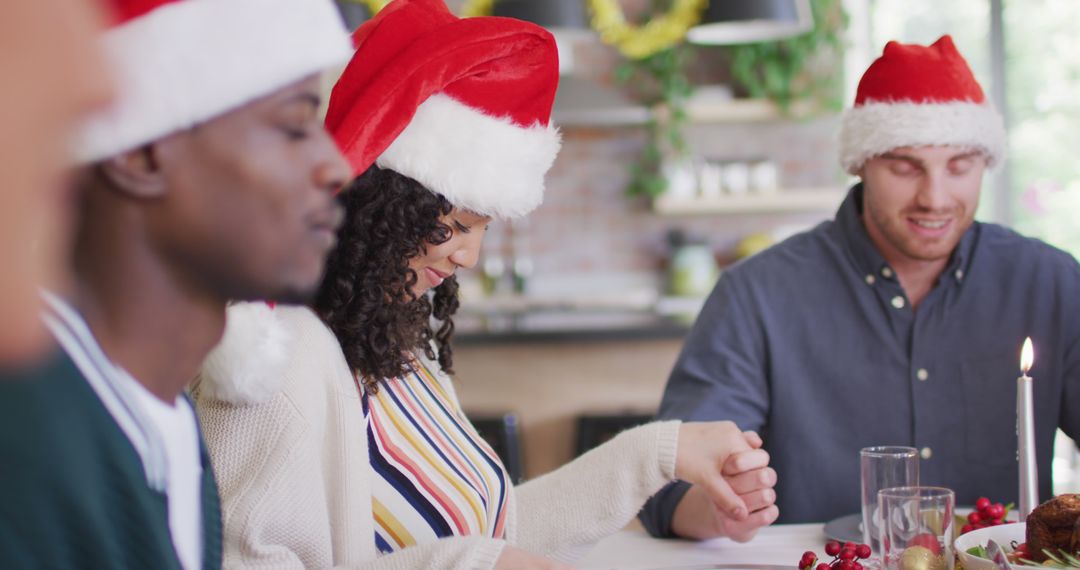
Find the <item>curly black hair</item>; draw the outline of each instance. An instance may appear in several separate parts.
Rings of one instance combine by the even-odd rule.
[[[338,233],[338,244],[328,257],[325,277],[314,301],[313,309],[337,337],[349,365],[357,373],[365,388],[376,391],[380,379],[396,377],[407,371],[414,351],[421,350],[430,359],[437,360],[444,371],[452,372],[452,352],[450,341],[454,328],[452,316],[459,307],[458,284],[455,277],[448,278],[428,295],[416,296],[412,290],[419,276],[409,267],[409,260],[424,252],[427,244],[437,245],[450,239],[453,230],[439,219],[453,211],[453,206],[446,198],[429,190],[418,182],[392,170],[372,166],[348,185],[337,197],[346,212],[345,221]],[[432,317],[440,323],[437,331],[432,330]]]

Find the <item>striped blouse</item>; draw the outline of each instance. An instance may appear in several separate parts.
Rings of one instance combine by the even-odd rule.
[[[453,399],[423,363],[414,360],[410,373],[380,382],[378,392],[362,391],[371,466],[375,474],[372,497],[376,546],[382,553],[390,553],[413,545],[429,543],[443,537],[473,535],[502,538],[505,532],[509,479],[498,457],[471,425]]]

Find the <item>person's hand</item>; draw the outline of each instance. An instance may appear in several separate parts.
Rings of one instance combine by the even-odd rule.
[[[675,473],[676,477],[700,487],[720,512],[733,520],[740,521],[746,519],[751,512],[747,505],[726,479],[724,470],[728,469],[733,475],[739,473],[725,465],[732,455],[761,448],[762,442],[757,433],[740,431],[732,421],[715,422],[687,422],[680,425]]]
[[[726,536],[741,543],[751,540],[759,529],[775,522],[779,515],[779,510],[775,505],[776,495],[773,489],[777,479],[775,471],[768,467],[769,458],[768,453],[760,449],[762,439],[753,432],[745,432],[744,436],[751,449],[730,454],[721,469],[725,482],[744,503],[750,514],[745,517],[735,517],[714,502],[707,489],[699,485],[693,485],[676,507],[672,522],[672,530],[675,534],[687,538],[704,539]]]
[[[506,545],[496,561],[494,568],[496,570],[515,570],[519,569],[528,570],[573,570],[573,567],[558,562],[538,555],[533,554],[515,547]]]
[[[777,473],[768,466],[769,454],[760,448],[750,451],[732,455],[724,466],[725,478],[746,504],[751,513],[749,517],[739,521],[724,517],[722,513],[717,512],[717,520],[720,536],[726,536],[738,542],[747,542],[755,536],[760,528],[772,524],[779,517],[779,510],[775,504],[776,496],[774,488],[777,481]]]

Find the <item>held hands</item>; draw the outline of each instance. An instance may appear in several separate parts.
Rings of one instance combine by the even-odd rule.
[[[683,423],[680,429],[676,466],[676,477],[694,484],[677,505],[672,523],[672,530],[679,536],[702,539],[726,536],[741,542],[749,541],[760,528],[774,522],[779,514],[775,501],[776,472],[768,467],[769,456],[761,447],[761,438],[754,432],[740,432],[733,422],[709,422],[705,423]]]

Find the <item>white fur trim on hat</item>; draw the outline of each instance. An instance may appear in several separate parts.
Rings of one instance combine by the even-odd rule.
[[[284,376],[283,370],[287,360],[287,346],[290,340],[290,335],[273,308],[262,302],[244,302],[230,305],[227,311],[226,328],[222,340],[205,359],[196,387],[200,397],[240,405],[256,404],[267,401],[281,389]]]
[[[991,166],[1003,160],[1006,153],[1006,134],[1002,117],[991,104],[969,102],[919,103],[905,102],[870,102],[847,110],[844,115],[840,135],[840,162],[849,174],[857,174],[866,160],[898,148],[908,146],[956,146],[977,148],[985,152]]]
[[[508,119],[493,117],[441,93],[433,95],[419,106],[413,119],[405,129],[376,161],[381,168],[387,168],[413,178],[428,188],[446,197],[454,206],[497,218],[513,218],[523,216],[542,203],[545,175],[553,163],[561,144],[559,131],[551,125],[521,126]]]
[[[170,3],[105,32],[101,40],[119,85],[119,101],[91,118],[77,135],[73,150],[79,163],[88,163],[110,157],[213,118],[288,85],[347,60],[352,52],[350,37],[333,3],[329,0],[184,0]]]

